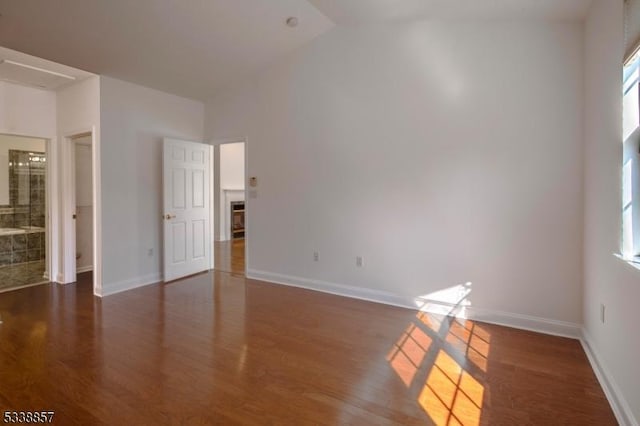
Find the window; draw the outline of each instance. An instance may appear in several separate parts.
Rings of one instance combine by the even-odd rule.
[[[640,254],[640,113],[640,49],[635,52],[625,64],[623,72],[623,164],[622,173],[622,254],[625,259],[632,259]]]

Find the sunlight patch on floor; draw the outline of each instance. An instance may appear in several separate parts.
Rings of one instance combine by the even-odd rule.
[[[453,358],[441,350],[438,355],[424,387],[418,398],[419,404],[437,425],[444,425],[459,424],[467,426],[480,424],[484,392],[484,386],[463,369]]]
[[[480,326],[469,321],[465,320],[454,320],[451,324],[449,331],[446,337],[446,341],[484,372],[487,372],[487,361],[489,353],[490,337],[488,333]],[[458,321],[464,321],[463,325]]]
[[[488,369],[491,338],[490,333],[483,327],[471,320],[428,312],[420,311],[389,352],[387,360],[392,368],[422,409],[436,425],[480,425],[485,394],[484,378]],[[440,293],[441,299],[452,309],[467,300],[470,290],[470,282],[468,286],[457,286]]]
[[[421,365],[427,352],[431,345],[432,339],[423,331],[411,323],[400,338],[394,345],[387,357],[388,361],[406,386],[410,386],[415,376],[417,371]]]

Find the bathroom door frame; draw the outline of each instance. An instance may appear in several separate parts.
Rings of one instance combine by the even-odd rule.
[[[51,159],[53,155],[53,136],[30,135],[0,131],[2,135],[21,137],[35,139],[42,139],[45,143],[45,155],[46,159],[45,174],[45,203],[46,207],[45,226],[45,237],[46,241],[45,248],[45,271],[43,278],[51,282],[56,280],[57,276],[57,270],[56,265],[57,253],[52,250],[54,246],[53,224],[54,220],[57,216],[54,210],[51,196],[53,187],[51,178],[54,172]]]
[[[92,177],[93,227],[92,231],[93,255],[93,293],[98,296],[102,296],[102,259],[100,187],[100,160],[99,139],[97,135],[95,125],[65,133],[60,144],[60,162],[54,164],[62,169],[58,175],[61,179],[60,192],[61,201],[60,205],[61,241],[61,264],[62,268],[58,276],[58,283],[67,284],[75,282],[77,278],[76,263],[76,221],[74,217],[76,213],[75,153],[75,141],[78,137],[91,135],[92,163]]]

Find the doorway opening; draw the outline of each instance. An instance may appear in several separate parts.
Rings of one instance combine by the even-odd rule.
[[[96,204],[97,196],[96,192],[98,187],[96,181],[97,174],[94,129],[67,135],[64,140],[63,153],[62,182],[63,182],[62,205],[63,231],[62,240],[63,245],[61,282],[65,284],[77,282],[92,283],[94,294],[100,295],[101,288],[99,278],[99,257],[98,253],[99,241],[97,233],[99,223],[96,219],[99,211]]]
[[[0,292],[41,284],[48,282],[48,254],[47,197],[48,177],[47,168],[48,139],[0,134]]]
[[[245,185],[246,177],[245,173],[246,165],[246,139],[236,139],[214,142],[214,183],[213,188],[214,212],[214,270],[236,274],[245,274],[246,264],[247,214],[246,190]]]
[[[90,276],[93,271],[93,192],[92,183],[93,179],[92,164],[92,141],[91,134],[86,134],[71,138],[74,144],[75,170],[75,216],[76,270],[77,280],[91,281]]]

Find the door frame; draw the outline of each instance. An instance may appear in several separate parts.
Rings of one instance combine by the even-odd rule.
[[[41,139],[45,141],[45,155],[46,159],[45,172],[45,202],[46,206],[45,227],[45,237],[46,241],[45,246],[45,272],[43,277],[50,282],[56,281],[57,267],[56,261],[58,257],[58,252],[53,250],[54,242],[58,240],[53,235],[53,227],[54,219],[58,217],[53,207],[52,199],[53,189],[53,177],[55,170],[53,166],[54,161],[52,161],[53,155],[54,138],[48,136],[28,135],[4,132],[0,131],[0,134],[10,136],[21,137],[35,139]]]
[[[249,269],[249,253],[247,241],[249,240],[250,228],[250,214],[251,210],[249,192],[249,166],[248,168],[249,138],[246,136],[216,139],[211,139],[210,144],[215,147],[226,144],[237,143],[244,143],[244,188],[245,210],[244,223],[245,227],[244,236],[245,241],[244,256],[245,261],[244,263],[245,269],[244,273],[246,277]],[[215,169],[215,163],[212,161],[211,186],[212,195],[211,198],[212,210],[211,217],[211,242],[212,246],[211,257],[211,267],[215,270],[215,260],[213,247],[215,246],[214,221],[214,211],[216,211],[214,203],[213,193],[216,173],[220,171]],[[219,160],[218,162],[218,168],[219,170]]]
[[[76,209],[75,196],[76,187],[75,174],[75,137],[91,134],[92,162],[92,170],[93,236],[93,294],[102,297],[102,244],[101,233],[102,225],[101,221],[100,164],[100,155],[99,142],[95,126],[90,126],[65,133],[61,144],[61,160],[59,164],[61,168],[61,197],[60,210],[62,259],[61,263],[62,269],[58,275],[58,282],[62,284],[68,284],[76,281],[76,225],[73,216]]]

